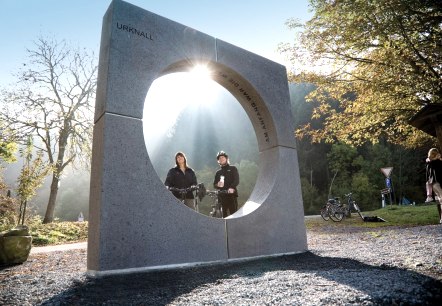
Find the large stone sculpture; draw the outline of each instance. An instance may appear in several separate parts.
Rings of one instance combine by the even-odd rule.
[[[101,45],[95,118],[90,199],[88,251],[88,269],[91,274],[115,273],[174,266],[242,259],[251,257],[304,252],[307,248],[297,155],[293,133],[287,77],[285,67],[225,42],[122,1],[114,0],[104,16]],[[143,131],[143,109],[146,94],[155,79],[168,73],[188,71],[197,64],[207,65],[212,72],[214,81],[225,87],[239,102],[249,116],[257,137],[260,159],[260,170],[255,187],[249,199],[238,212],[226,219],[211,218],[180,205],[159,179],[150,161],[144,142]]]

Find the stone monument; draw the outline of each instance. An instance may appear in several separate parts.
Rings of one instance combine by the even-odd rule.
[[[87,267],[90,274],[96,275],[221,262],[259,257],[303,252],[307,250],[306,234],[296,147],[293,132],[287,76],[285,67],[233,45],[120,0],[113,0],[103,19],[95,115],[90,200],[88,251]],[[212,72],[212,78],[230,92],[240,103],[250,118],[258,140],[260,170],[255,187],[247,202],[239,211],[225,219],[212,218],[198,213],[178,203],[177,199],[164,187],[153,167],[146,149],[143,134],[143,117],[143,106],[149,88],[155,79],[169,73],[188,71],[198,64],[207,65]]]

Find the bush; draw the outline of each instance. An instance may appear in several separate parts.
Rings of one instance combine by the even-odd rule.
[[[52,223],[47,224],[43,224],[41,216],[35,216],[28,221],[30,232],[33,238],[33,245],[37,246],[59,244],[78,242],[87,240],[88,228],[88,222],[62,222],[56,221]]]
[[[8,230],[14,227],[18,224],[18,205],[15,199],[3,194],[5,190],[4,186],[0,181],[0,193],[1,191],[0,198],[0,231]]]

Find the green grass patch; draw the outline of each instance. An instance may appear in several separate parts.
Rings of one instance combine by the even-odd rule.
[[[345,218],[340,222],[326,221],[321,218],[306,218],[306,225],[307,229],[313,229],[326,226],[345,227],[350,226],[364,228],[375,228],[395,226],[419,226],[439,224],[438,211],[436,205],[430,205],[414,206],[410,205],[406,206],[391,205],[377,210],[372,211],[362,212],[362,216],[376,216],[388,221],[386,222],[364,222],[360,216],[354,212],[350,218]]]

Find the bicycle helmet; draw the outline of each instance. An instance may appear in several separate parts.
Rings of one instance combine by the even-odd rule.
[[[219,151],[217,154],[216,158],[217,158],[218,161],[219,159],[220,156],[225,156],[223,157],[228,158],[228,155],[223,151]]]

